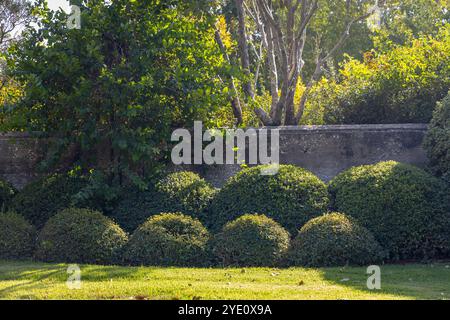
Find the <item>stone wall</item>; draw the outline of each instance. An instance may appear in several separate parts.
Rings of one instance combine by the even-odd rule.
[[[328,181],[341,172],[353,166],[376,163],[381,161],[394,160],[423,167],[427,165],[427,157],[422,147],[422,143],[427,130],[427,125],[421,124],[403,124],[401,125],[361,125],[339,126],[316,126],[284,127],[280,128],[280,159],[282,164],[293,164],[312,171],[325,181]],[[0,136],[0,176],[10,181],[17,187],[21,187],[35,177],[36,167],[39,160],[40,148],[38,141],[24,134],[5,134]],[[240,166],[230,165],[223,166],[197,167],[191,168],[200,173],[215,185],[220,186],[231,176],[240,170]]]
[[[41,147],[38,140],[30,137],[29,135],[21,133],[8,133],[6,134],[0,134],[0,177],[9,181],[16,187],[20,189],[36,177],[37,167],[40,160],[41,151]]]
[[[354,166],[378,163],[378,162],[392,160],[415,165],[421,167],[426,167],[428,160],[422,145],[428,126],[424,124],[402,124],[400,125],[357,125],[284,127],[280,129],[280,163],[285,164],[293,164],[308,169],[327,182],[343,171]],[[240,170],[240,166],[215,166],[198,168],[199,172],[217,186],[221,185],[231,176]]]

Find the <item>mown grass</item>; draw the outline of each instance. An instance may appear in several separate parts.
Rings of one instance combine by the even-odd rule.
[[[148,299],[152,300],[169,299],[191,300],[196,299],[280,299],[297,300],[320,299],[450,299],[450,264],[443,263],[426,265],[395,265],[382,267],[382,291],[369,291],[366,286],[367,279],[366,268],[342,268],[308,269],[297,268],[285,269],[259,268],[241,269],[192,269],[170,268],[81,266],[82,286],[81,290],[70,290],[67,286],[67,264],[46,264],[26,262],[0,262],[0,299]]]

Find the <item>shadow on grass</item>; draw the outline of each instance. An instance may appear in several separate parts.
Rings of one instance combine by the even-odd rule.
[[[387,294],[397,296],[400,298],[406,298],[424,300],[435,300],[450,299],[450,270],[449,263],[438,263],[434,264],[395,265],[381,266],[381,290],[369,290],[367,283],[371,274],[367,274],[367,268],[353,268],[323,269],[323,275],[324,279],[337,285],[344,286],[371,294],[373,294],[375,299],[378,294]]]
[[[69,276],[67,272],[69,264],[54,264],[36,263],[31,261],[23,262],[0,261],[0,281],[5,282],[12,281],[13,285],[0,289],[0,299],[8,295],[17,291],[24,290],[31,292],[35,289],[46,289],[59,284],[64,284],[67,280]],[[117,266],[108,266],[80,265],[82,280],[87,281],[98,282],[107,281],[120,278],[132,279],[138,276],[138,268],[125,268]],[[21,297],[25,299],[33,299],[32,294]]]
[[[26,271],[20,270],[20,268],[16,271],[9,271],[5,274],[2,274],[2,280],[11,281],[25,281],[18,284],[13,285],[2,289],[0,289],[0,299],[6,294],[25,288],[29,289],[34,288],[42,288],[46,286],[42,284],[43,281],[65,273],[66,269],[61,267],[51,267],[47,266],[42,269],[39,269],[31,271]]]
[[[23,279],[33,279],[43,280],[52,277],[56,280],[66,281],[68,276],[67,269],[70,264],[54,264],[38,263],[30,261],[26,262],[14,262],[0,261],[0,281],[19,281]],[[90,265],[80,265],[83,279],[89,281],[103,281],[118,278],[134,278],[138,277],[139,267]],[[153,268],[145,268],[150,270]]]

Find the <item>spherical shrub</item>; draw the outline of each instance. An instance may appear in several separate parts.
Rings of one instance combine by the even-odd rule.
[[[425,147],[427,150],[430,160],[430,164],[434,172],[437,176],[442,177],[448,182],[450,182],[450,93],[442,102],[438,103],[436,110],[435,110],[433,119],[429,127],[429,130],[425,142]]]
[[[161,194],[166,208],[171,210],[166,210],[166,212],[172,212],[181,211],[192,216],[199,218],[205,210],[210,204],[216,192],[214,188],[196,173],[183,171],[185,172],[177,172],[170,174],[159,182],[156,187]]]
[[[273,266],[277,264],[289,247],[290,237],[289,233],[277,223],[271,219],[263,215],[244,215],[238,219],[227,224],[223,229],[221,233],[217,235],[214,241],[214,252],[224,265],[247,266]]]
[[[165,212],[182,212],[192,217],[202,219],[209,206],[211,200],[217,191],[196,174],[189,172],[177,172],[169,175],[157,183],[156,186],[149,186],[148,190],[144,191],[130,189],[123,194],[122,200],[111,216],[116,221],[127,231],[131,233],[150,217]]]
[[[20,259],[33,257],[32,256],[34,250],[36,235],[35,229],[21,216],[15,213],[8,212],[6,213],[0,213],[0,259]]]
[[[297,232],[299,228],[312,218],[321,215],[327,210],[328,198],[326,185],[317,177],[308,171],[291,165],[282,165],[277,175],[265,175],[261,174],[267,167],[262,166],[246,169],[230,179],[216,197],[211,206],[211,214],[208,218],[208,226],[214,230],[220,230],[226,223],[235,219],[243,214],[264,212],[292,233]]]
[[[124,262],[134,265],[167,266],[199,266],[204,265],[207,261],[208,256],[207,252],[210,235],[201,222],[188,216],[178,213],[167,213],[151,217],[133,233],[127,246],[124,255]]]
[[[288,256],[288,260],[290,264],[299,266],[316,267],[329,267],[351,265],[367,265],[380,262],[384,257],[384,251],[372,234],[366,228],[362,227],[351,218],[339,213],[332,213],[314,219],[307,223],[300,231],[298,235],[293,241]]]
[[[8,182],[1,179],[0,180],[0,210],[5,209],[9,206],[10,202],[16,193],[16,189]]]
[[[353,168],[341,174],[330,183],[329,190],[334,209],[352,216],[363,226],[370,230],[381,245],[389,251],[390,260],[438,258],[446,255],[449,250],[450,222],[450,192],[445,183],[422,170],[412,166],[391,161],[369,166],[364,166]]]
[[[66,174],[56,174],[41,179],[32,183],[27,186],[18,194],[14,198],[12,202],[12,207],[14,211],[19,212],[38,229],[42,229],[46,222],[60,210],[68,208],[72,206],[73,197],[85,187],[86,183],[84,179]]]
[[[40,233],[38,239],[38,248],[35,256],[42,261],[51,262],[107,264],[116,261],[121,249],[127,241],[127,235],[119,226],[99,212],[86,209],[78,209],[70,208],[62,211],[50,219]]]

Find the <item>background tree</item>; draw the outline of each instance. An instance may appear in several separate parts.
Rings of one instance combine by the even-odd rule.
[[[25,24],[31,20],[30,8],[29,1],[25,0],[2,0],[0,3],[0,50],[4,51],[5,49],[19,32],[21,27],[25,26]]]
[[[31,9],[29,2],[25,0],[2,0],[0,3],[0,129],[10,130],[12,123],[16,122],[16,119],[8,116],[9,104],[16,101],[21,92],[20,87],[12,78],[7,76],[6,69],[6,60],[5,58],[6,52],[13,42],[19,39],[22,28],[32,20]]]
[[[226,18],[227,30],[235,42],[232,52],[228,52],[230,63],[241,68],[241,75],[236,82],[242,86],[242,91],[237,92],[241,112],[238,117],[238,124],[246,110],[251,109],[256,111],[258,121],[266,125],[290,124],[295,125],[303,120],[305,109],[309,98],[315,98],[312,91],[322,77],[331,78],[338,76],[337,70],[342,62],[349,56],[362,60],[366,53],[374,49],[381,52],[387,52],[398,46],[408,45],[414,40],[426,35],[436,36],[449,19],[448,0],[356,1],[326,1],[230,0],[224,2],[220,12]]]
[[[256,54],[257,66],[263,64],[267,70],[269,91],[271,96],[271,103],[270,108],[255,107],[255,112],[263,125],[298,124],[303,114],[309,91],[322,74],[328,60],[340,50],[349,36],[353,26],[361,23],[373,13],[368,7],[371,1],[333,1],[307,0],[274,1],[264,0],[235,0],[234,4],[238,21],[237,26],[238,52],[243,72],[243,82],[245,100],[254,100],[255,93],[253,85],[258,86],[258,80],[250,80],[250,46]],[[338,37],[328,43],[322,42],[316,26],[324,23],[329,17],[334,15],[344,18],[332,26],[340,31]],[[300,79],[307,84],[306,89],[298,106],[294,103]],[[315,41],[313,58],[306,62],[305,46]],[[314,65],[313,71],[309,74],[303,73],[305,66],[310,64]],[[247,32],[248,28],[253,31],[250,36]],[[257,48],[261,48],[259,56]],[[315,31],[310,33],[310,28]]]

